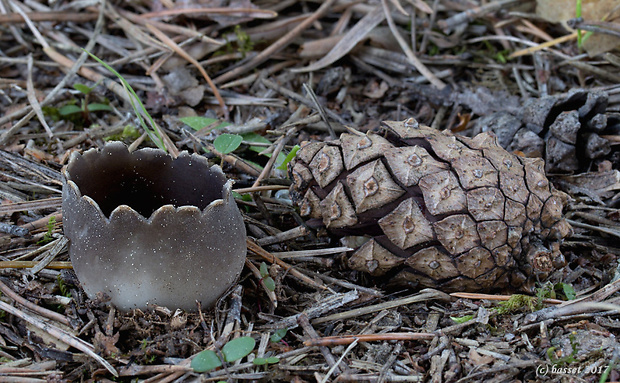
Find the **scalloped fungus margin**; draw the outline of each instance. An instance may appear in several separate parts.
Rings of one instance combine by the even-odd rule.
[[[105,145],[101,150],[91,149],[82,154],[74,153],[63,171],[63,222],[65,234],[70,241],[69,252],[74,269],[87,295],[92,299],[100,292],[107,294],[115,306],[122,310],[143,309],[152,304],[174,309],[195,310],[199,300],[204,307],[211,306],[237,279],[243,267],[246,254],[246,232],[242,217],[231,194],[232,181],[227,181],[225,175],[217,165],[210,167],[204,157],[183,152],[175,160],[160,149],[142,149],[129,153],[124,143],[112,142]]]

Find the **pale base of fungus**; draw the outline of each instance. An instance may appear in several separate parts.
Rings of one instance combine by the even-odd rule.
[[[231,184],[218,166],[209,167],[207,160],[201,156],[184,152],[174,160],[159,149],[144,149],[129,153],[125,145],[118,143],[107,143],[101,151],[89,150],[82,155],[75,153],[63,171],[65,178],[63,186],[63,221],[65,234],[70,240],[69,252],[74,269],[87,295],[93,299],[101,292],[107,294],[116,307],[123,310],[159,305],[173,309],[196,310],[198,300],[204,307],[211,306],[237,279],[243,267],[246,254],[246,232],[242,217],[231,194]]]

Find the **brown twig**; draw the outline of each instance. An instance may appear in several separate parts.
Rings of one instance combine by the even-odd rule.
[[[310,339],[307,341],[315,341],[321,339],[315,329],[311,325],[307,315],[303,314],[299,316],[297,321],[307,335]],[[320,351],[330,367],[334,367],[335,366],[337,374],[347,368],[346,364],[336,365],[336,360],[331,352],[329,348],[319,344]],[[312,345],[306,345],[304,341],[304,345],[309,346],[314,346]]]
[[[35,261],[0,261],[0,269],[11,268],[23,269],[24,268],[31,268],[36,266],[39,263]],[[54,261],[47,264],[45,268],[50,269],[58,270],[65,269],[72,269],[72,265],[71,262],[61,261]]]
[[[47,323],[8,304],[0,300],[0,308],[8,313],[17,317],[37,327],[47,333],[51,336],[87,354],[105,367],[110,373],[116,377],[118,377],[118,373],[112,365],[100,356],[94,352],[94,347],[85,341],[72,335],[57,327],[49,323]]]
[[[328,12],[328,11],[335,2],[335,0],[326,0],[314,13],[298,25],[293,29],[260,53],[246,63],[214,79],[214,84],[219,84],[230,80],[256,67],[266,61],[274,55],[288,46],[297,37],[312,24]]]
[[[474,300],[479,299],[489,300],[496,301],[507,301],[513,296],[507,295],[495,295],[476,293],[469,293],[459,292],[457,293],[451,293],[450,295],[457,298],[474,299]],[[542,300],[542,303],[549,304],[561,304],[567,302],[562,300],[554,299],[547,298]]]
[[[219,91],[205,70],[199,63],[177,44],[171,39],[152,24],[148,23],[145,25],[150,31],[166,45],[179,55],[196,67],[198,71],[202,74],[205,80],[206,80],[218,102],[222,111],[225,120],[228,120],[229,116],[229,111]]]
[[[139,16],[146,19],[183,15],[192,16],[198,16],[215,14],[224,15],[232,17],[250,17],[262,19],[270,19],[278,16],[277,12],[254,8],[224,8],[207,7],[203,8],[186,8],[170,9],[154,12],[144,13]]]
[[[63,22],[74,22],[83,23],[97,19],[98,15],[97,13],[85,12],[61,12],[52,11],[48,12],[26,12],[27,18],[34,22],[50,21],[58,23]],[[11,13],[7,14],[0,14],[0,24],[20,24],[25,22],[25,18],[21,15],[17,13]]]
[[[275,309],[278,305],[277,297],[274,292],[267,287],[264,282],[264,278],[261,274],[260,270],[248,259],[246,259],[245,262],[246,267],[248,267],[252,273],[259,282],[259,283],[267,295],[272,304]]]
[[[268,252],[261,247],[252,240],[248,238],[246,242],[248,249],[255,254],[260,256],[264,259],[271,263],[276,264],[282,267],[293,276],[299,279],[305,283],[318,289],[327,290],[328,288],[322,284],[310,278],[297,270],[292,266],[276,257],[272,254]]]
[[[27,308],[33,312],[40,314],[42,316],[61,323],[67,326],[71,325],[69,320],[64,316],[58,313],[39,306],[27,300],[16,293],[0,280],[0,291],[20,305]]]
[[[413,66],[432,84],[437,88],[441,90],[447,85],[442,81],[420,61],[411,49],[398,30],[395,24],[386,0],[382,0],[383,10],[390,29],[397,42]]]
[[[347,335],[324,337],[315,339],[311,339],[304,341],[304,345],[308,347],[313,346],[326,346],[345,345],[350,344],[357,340],[359,342],[382,341],[418,340],[433,340],[438,335],[431,333],[411,333],[396,333],[374,334]]]

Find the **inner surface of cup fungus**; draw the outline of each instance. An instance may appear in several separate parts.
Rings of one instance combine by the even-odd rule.
[[[114,142],[105,145],[102,150],[91,149],[82,154],[74,153],[63,171],[63,222],[65,234],[70,241],[69,252],[74,269],[87,295],[93,299],[99,291],[108,294],[116,307],[123,310],[146,307],[152,303],[174,309],[195,310],[197,300],[205,307],[211,306],[235,282],[243,267],[246,254],[246,232],[242,217],[231,194],[231,183],[217,165],[210,167],[205,157],[183,151],[175,160],[160,149],[142,149],[129,153],[125,144]]]

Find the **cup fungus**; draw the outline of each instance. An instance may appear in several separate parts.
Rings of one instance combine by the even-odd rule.
[[[237,279],[243,267],[246,253],[246,234],[243,220],[231,194],[232,181],[228,181],[219,166],[210,167],[204,157],[183,152],[175,160],[160,149],[142,149],[130,153],[125,145],[115,142],[106,144],[102,150],[91,149],[82,154],[74,153],[63,171],[63,221],[65,234],[70,241],[69,252],[74,269],[87,295],[93,299],[99,291],[108,294],[116,307],[122,310],[145,308],[151,304],[187,310],[195,309],[197,300],[205,307],[212,305]]]

